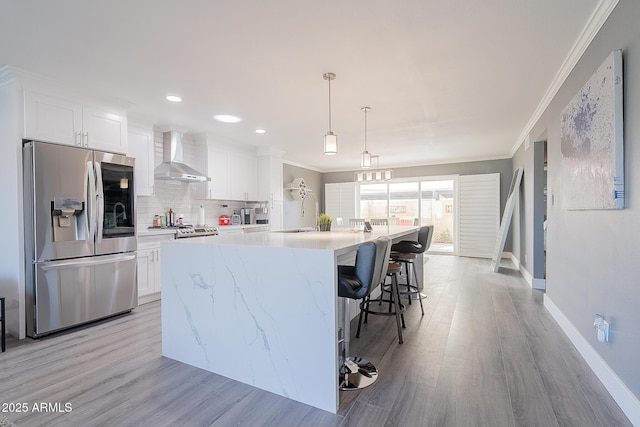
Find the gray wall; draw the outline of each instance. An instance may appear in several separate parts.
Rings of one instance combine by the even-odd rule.
[[[493,173],[500,173],[500,185],[501,213],[503,213],[509,189],[513,168],[511,159],[502,159],[498,160],[493,160],[470,162],[435,165],[430,165],[406,167],[393,168],[393,178],[407,178],[429,176],[454,175],[467,175]],[[354,180],[354,171],[347,172],[332,172],[323,174],[324,183],[348,182]],[[510,231],[505,244],[504,251],[511,251],[511,244],[512,240]]]
[[[290,191],[284,189],[283,202],[283,229],[303,227],[313,227],[315,223],[315,200],[313,196],[309,196],[305,202],[305,216],[301,218],[301,202],[293,198]],[[284,186],[292,182],[294,178],[303,178],[307,186],[318,199],[320,212],[323,212],[323,202],[324,186],[322,183],[322,174],[319,172],[284,163],[283,166],[283,176]]]
[[[532,147],[525,151],[522,146],[514,157],[514,167],[521,163],[525,163],[525,177],[522,208],[527,212],[520,243],[515,241],[513,245],[531,252],[534,238],[532,209],[533,161],[533,141],[546,139],[548,143],[548,203],[547,260],[546,295],[558,308],[636,397],[640,399],[640,370],[637,365],[640,358],[640,288],[638,284],[640,249],[640,204],[636,203],[640,198],[640,119],[640,27],[637,22],[640,15],[640,2],[633,0],[621,0],[554,98],[531,132]],[[623,49],[624,101],[625,178],[626,208],[621,210],[565,210],[562,206],[563,183],[561,176],[560,130],[562,110],[612,51],[618,49]],[[604,314],[611,324],[610,343],[599,343],[592,325],[596,313]],[[532,268],[527,265],[527,270],[533,274]]]
[[[544,149],[546,134],[540,136],[531,142],[530,146],[526,151],[522,145],[513,156],[513,165],[514,169],[520,166],[524,167],[524,174],[520,189],[519,203],[514,210],[514,218],[520,218],[519,227],[512,227],[512,253],[519,262],[521,267],[527,270],[533,278],[544,280],[544,255],[543,251],[544,241],[543,218],[545,213],[543,202],[543,186],[546,181],[543,175]]]

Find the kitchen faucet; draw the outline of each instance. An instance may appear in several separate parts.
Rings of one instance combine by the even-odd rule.
[[[113,212],[113,216],[117,226],[118,218],[116,212],[118,207],[120,206],[122,208],[122,212],[121,217],[122,215],[122,221],[128,220],[127,219],[126,211],[126,207],[122,202],[118,202],[114,204]]]
[[[308,189],[305,195],[302,199],[301,206],[301,216],[303,217],[305,212],[304,209],[304,203],[306,199],[306,197],[310,195],[314,196],[315,202],[315,214],[314,227],[314,231],[318,231],[318,226],[319,208],[319,204],[317,196],[313,193],[309,192],[309,190]]]

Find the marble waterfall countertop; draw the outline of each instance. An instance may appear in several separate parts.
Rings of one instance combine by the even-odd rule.
[[[417,227],[380,227],[369,233],[355,232],[347,229],[328,232],[266,232],[199,237],[162,242],[162,352],[165,356],[334,413],[338,411],[338,329],[337,264],[354,253],[360,244],[386,234],[396,240],[415,239]]]

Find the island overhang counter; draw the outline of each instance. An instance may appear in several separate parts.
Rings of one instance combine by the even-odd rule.
[[[338,377],[338,338],[339,330],[337,284],[337,264],[348,263],[361,243],[385,235],[395,240],[415,240],[417,227],[384,227],[369,233],[355,232],[348,230],[325,232],[266,232],[202,237],[162,242],[161,288],[162,355],[336,414],[339,404]]]

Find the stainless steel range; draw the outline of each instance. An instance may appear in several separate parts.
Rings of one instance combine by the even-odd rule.
[[[219,234],[218,227],[203,225],[205,226],[200,226],[184,225],[184,226],[177,228],[175,237],[176,239],[183,238],[197,237],[217,235]]]

